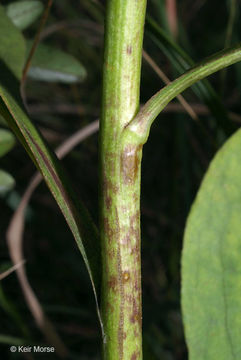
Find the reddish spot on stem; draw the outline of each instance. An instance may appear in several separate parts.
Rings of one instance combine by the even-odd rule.
[[[141,328],[141,315],[140,308],[137,304],[136,299],[137,298],[133,297],[133,311],[130,317],[130,321],[132,324],[137,322],[138,324],[139,322],[139,328]]]
[[[132,354],[131,359],[132,360],[137,360],[137,353],[136,352]]]
[[[128,45],[126,51],[128,55],[131,55],[132,53],[132,46],[130,45]]]
[[[110,210],[112,202],[112,200],[110,196],[106,196],[106,197],[105,201],[107,210]]]
[[[111,240],[113,239],[114,231],[113,225],[112,227],[109,223],[109,220],[106,216],[104,219],[104,231],[110,243],[111,243]]]
[[[109,313],[113,313],[114,311],[114,309],[113,305],[108,302],[106,308]]]
[[[140,235],[139,233],[140,231],[139,226],[139,222],[140,214],[139,209],[136,213],[131,216],[130,221],[130,236],[133,238],[138,240]]]
[[[128,185],[128,184],[132,184],[135,182],[136,178],[139,168],[141,159],[141,155],[142,145],[138,146],[138,147],[131,145],[127,145],[123,152],[121,156],[121,166],[124,183]]]
[[[112,275],[111,277],[110,275],[110,278],[108,282],[108,287],[114,292],[116,292],[118,284],[117,278],[116,277]]]

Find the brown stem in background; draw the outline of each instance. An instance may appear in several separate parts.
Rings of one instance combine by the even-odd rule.
[[[37,32],[31,49],[27,59],[23,70],[21,82],[20,86],[20,90],[24,103],[26,103],[25,99],[24,88],[25,83],[27,74],[30,67],[33,56],[39,43],[42,30],[47,20],[51,6],[52,6],[53,0],[48,0],[43,14],[41,18],[40,24]]]
[[[174,38],[177,38],[178,32],[178,28],[177,13],[176,0],[166,0],[166,8],[167,18],[170,30]]]
[[[143,57],[156,73],[163,81],[166,85],[170,83],[171,82],[170,80],[160,68],[148,54],[144,49],[143,52]],[[182,95],[178,95],[177,98],[183,107],[193,120],[198,121],[198,116],[193,109],[187,102]]]

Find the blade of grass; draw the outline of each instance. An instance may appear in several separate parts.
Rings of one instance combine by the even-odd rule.
[[[3,311],[7,314],[12,324],[15,324],[15,327],[18,332],[19,330],[23,337],[31,341],[31,334],[28,325],[27,325],[25,320],[21,314],[19,310],[12,301],[12,299],[8,296],[7,295],[7,291],[3,287],[1,283],[0,288],[0,306],[2,310]],[[6,282],[6,287],[7,285],[7,280]]]
[[[78,199],[76,193],[56,156],[49,148],[40,134],[23,110],[23,105],[18,91],[19,87],[18,81],[8,69],[5,64],[0,64],[4,75],[1,79],[0,90],[0,112],[14,132],[16,136],[21,142],[38,169],[40,170],[48,186],[59,206],[73,234],[80,251],[84,259],[91,281],[97,304],[97,294],[99,293],[100,277],[100,246],[97,229],[92,221],[88,212]]]
[[[5,344],[19,346],[26,344],[26,339],[15,337],[10,335],[0,334],[0,342],[1,344]]]
[[[42,180],[42,177],[40,173],[36,173],[27,188],[10,222],[7,232],[7,242],[11,259],[14,264],[23,264],[23,244],[24,222],[24,216],[26,208],[33,193]],[[63,344],[59,345],[60,340],[54,328],[45,314],[40,303],[31,286],[28,280],[24,266],[21,269],[17,267],[16,271],[22,290],[28,306],[34,318],[37,325],[43,333],[48,341],[52,343],[60,354],[64,351],[64,354],[67,354],[67,350]],[[98,120],[83,128],[76,132],[59,146],[56,151],[58,157],[62,158],[66,155],[77,145],[98,130],[99,124]]]
[[[227,27],[226,33],[225,42],[224,46],[225,48],[230,47],[232,38],[233,29],[235,20],[237,4],[237,0],[231,0],[230,3],[229,11],[229,15]]]

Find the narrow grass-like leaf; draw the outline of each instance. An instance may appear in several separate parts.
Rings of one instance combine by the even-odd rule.
[[[5,73],[7,82],[0,83],[0,112],[21,142],[36,165],[42,174],[49,188],[57,202],[73,234],[83,257],[91,279],[96,298],[99,285],[100,267],[99,268],[100,255],[97,231],[85,207],[78,201],[78,197],[65,174],[59,161],[54,154],[49,148],[41,136],[24,111],[21,99],[18,92],[19,84],[16,78],[5,67]],[[10,85],[11,93],[8,90],[8,85]]]
[[[5,171],[0,169],[0,195],[4,195],[13,188],[15,184],[15,180],[14,179],[10,174]]]
[[[6,234],[10,257],[14,265],[20,264],[24,256],[23,253],[23,242],[25,211],[32,194],[42,179],[41,174],[37,173],[32,179],[19,204],[11,220]],[[22,289],[25,299],[37,325],[43,333],[47,340],[54,345],[58,353],[63,353],[63,345],[60,341],[59,337],[50,321],[43,310],[41,305],[29,282],[24,266],[16,268],[16,273]],[[98,121],[97,121],[80,130],[64,142],[56,151],[57,156],[61,157],[65,156],[68,152],[82,140],[87,137],[98,129]]]
[[[82,64],[73,56],[51,46],[43,44],[39,44],[32,59],[31,63],[31,67],[28,72],[28,77],[37,80],[50,82],[54,82],[73,83],[80,82],[84,80],[86,76],[86,71]],[[30,50],[32,42],[28,42],[28,49]]]
[[[0,343],[2,344],[6,344],[10,345],[19,346],[26,344],[29,346],[29,340],[12,336],[10,335],[0,334]]]
[[[8,16],[14,24],[15,26],[21,30],[25,29],[33,23],[41,14],[43,10],[43,4],[39,1],[34,0],[32,1],[27,0],[27,1],[23,0],[25,1],[17,1],[13,2],[6,6],[6,12]]]
[[[0,157],[4,155],[12,149],[15,143],[15,138],[12,133],[8,130],[2,129],[0,129]]]
[[[25,323],[24,319],[23,319],[19,310],[12,301],[7,295],[2,286],[0,286],[0,305],[1,309],[7,313],[10,318],[12,323],[15,323],[17,329],[18,328],[19,329],[24,337],[29,339],[30,337],[30,333],[28,328]],[[18,265],[22,266],[23,262],[19,264]],[[3,279],[1,275],[1,280]]]
[[[241,343],[240,339],[241,329],[241,276],[241,185],[241,164],[240,160],[241,146],[241,129],[219,150],[206,174],[193,206],[187,222],[184,240],[184,247],[182,259],[182,306],[184,318],[184,322],[190,360],[218,360],[241,359]]]
[[[2,63],[9,68],[11,72],[19,79],[21,78],[23,66],[25,61],[25,41],[23,36],[19,30],[14,26],[12,22],[6,14],[4,8],[0,5],[0,69],[1,79],[4,75],[4,70],[1,66]]]
[[[25,113],[19,90],[20,86],[19,80],[22,74],[22,70],[25,58],[25,42],[20,32],[13,24],[4,11],[3,7],[0,6],[0,34],[1,32],[0,44],[0,114],[7,122],[9,126],[23,145],[31,158],[41,173],[60,208],[73,234],[79,249],[84,259],[92,284],[96,300],[98,313],[99,315],[97,294],[99,290],[100,278],[100,247],[97,230],[91,219],[89,214],[86,209],[80,202],[76,193],[72,187],[68,178],[64,172],[60,163],[53,151],[51,151],[40,134]]]

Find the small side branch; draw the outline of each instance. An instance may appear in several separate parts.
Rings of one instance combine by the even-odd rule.
[[[193,84],[216,72],[241,60],[241,46],[240,44],[227,50],[222,51],[208,58],[186,72],[174,81],[169,84],[154,95],[150,99],[142,108],[135,117],[125,128],[123,132],[123,137],[129,136],[134,133],[137,140],[138,138],[139,144],[143,144],[147,141],[152,123],[169,102]]]

